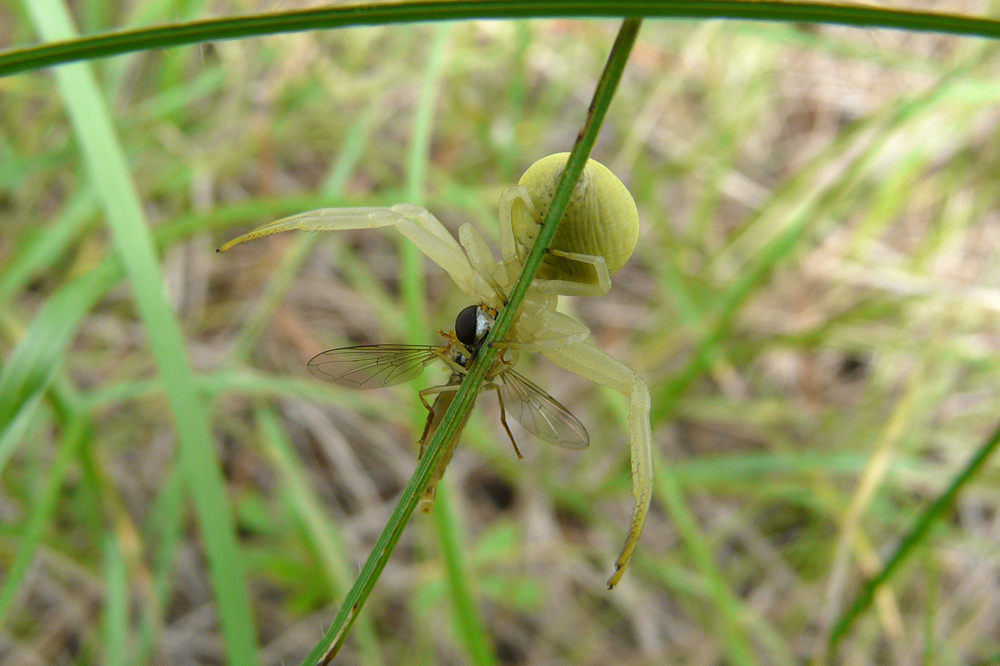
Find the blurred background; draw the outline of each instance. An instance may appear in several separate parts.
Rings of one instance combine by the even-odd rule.
[[[488,395],[475,410],[431,515],[415,514],[337,664],[816,664],[834,622],[920,514],[956,476],[997,423],[1000,52],[985,40],[863,29],[735,22],[646,22],[593,155],[635,195],[643,228],[632,259],[604,298],[565,299],[564,307],[591,327],[596,343],[645,377],[653,396],[652,423],[659,477],[648,523],[627,575],[612,593],[604,587],[618,553],[631,509],[626,400],[525,354],[518,368],[584,421],[591,447],[575,453],[541,443],[513,425],[526,459],[518,462]],[[352,392],[315,380],[304,369],[316,352],[351,344],[437,342],[467,301],[440,270],[392,231],[281,234],[216,255],[215,247],[259,223],[321,206],[424,204],[453,232],[466,221],[496,243],[498,197],[532,161],[572,147],[618,24],[608,21],[463,22],[452,25],[364,28],[206,44],[121,57],[93,64],[160,251],[166,288],[208,409],[249,588],[262,664],[298,663],[318,640],[370,550],[415,466],[425,412],[415,392],[445,377],[434,368],[417,382],[374,392]],[[5,664],[217,664],[226,662],[204,542],[177,460],[176,426],[131,286],[111,269],[114,248],[51,72],[0,79],[0,352],[9,359],[20,344],[59,358],[53,387],[0,439],[0,659]],[[1000,664],[1000,475],[994,462],[940,521],[845,638],[837,664]],[[82,33],[206,16],[290,9],[283,3],[197,5],[109,1],[77,4],[75,16]],[[0,48],[37,39],[22,8],[0,1]],[[66,447],[65,394],[87,414],[80,448]],[[932,2],[934,10],[989,12],[991,3]],[[94,305],[77,312],[77,288],[96,274]],[[30,534],[38,534],[23,573],[9,573]],[[69,345],[49,349],[35,332],[65,330]],[[461,555],[458,579],[448,579],[445,553]]]

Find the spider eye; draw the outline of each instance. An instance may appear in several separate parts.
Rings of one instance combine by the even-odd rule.
[[[475,346],[477,340],[478,306],[474,305],[470,305],[462,310],[458,315],[456,319],[455,328],[456,336],[461,343],[467,347]]]

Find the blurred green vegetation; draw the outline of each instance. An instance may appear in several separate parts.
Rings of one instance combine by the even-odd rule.
[[[997,288],[998,54],[993,42],[926,34],[732,22],[646,22],[594,154],[630,186],[643,222],[640,246],[606,298],[566,300],[606,350],[638,370],[653,391],[659,493],[635,558],[618,590],[603,588],[631,510],[625,400],[526,356],[519,367],[584,420],[594,444],[577,454],[518,439],[528,460],[515,460],[489,400],[477,409],[445,478],[439,516],[414,518],[345,649],[343,663],[794,664],[819,660],[834,622],[917,519],[980,447],[997,420]],[[611,21],[537,21],[373,28],[259,38],[132,55],[92,64],[128,170],[124,187],[141,205],[130,242],[109,219],[108,202],[51,72],[0,79],[0,642],[2,662],[29,664],[219,663],[236,658],[231,637],[252,631],[261,663],[295,663],[316,643],[412,472],[423,416],[415,385],[357,394],[312,380],[302,366],[317,351],[347,344],[427,341],[466,304],[441,270],[417,260],[392,233],[285,234],[217,256],[214,247],[248,227],[309,208],[421,201],[451,229],[468,220],[495,241],[497,197],[534,159],[571,147],[616,28]],[[1000,655],[997,465],[975,477],[842,642],[841,663],[970,664]],[[116,3],[82,3],[75,16],[82,32],[201,17],[202,3]],[[457,623],[440,536],[462,550],[465,593],[478,608],[482,629]],[[209,452],[182,443],[201,414],[210,421],[218,485],[229,502],[198,500],[197,474],[211,475]],[[37,39],[27,9],[0,3],[0,48]],[[166,293],[149,286],[157,268],[119,260],[149,229]],[[186,353],[189,377],[164,372],[173,326]],[[150,329],[142,307],[164,297],[169,323]],[[169,409],[171,394],[188,396],[195,421]],[[217,512],[235,539],[198,529]],[[227,5],[212,12],[270,11],[273,5]]]

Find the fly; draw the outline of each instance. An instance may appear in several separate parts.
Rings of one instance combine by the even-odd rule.
[[[363,390],[390,386],[414,379],[430,364],[440,359],[452,370],[447,383],[420,391],[419,396],[428,414],[419,444],[421,457],[483,345],[485,339],[495,320],[496,311],[483,305],[469,305],[457,315],[454,332],[440,332],[447,340],[447,346],[384,344],[354,346],[325,351],[312,358],[308,364],[309,371],[318,378],[342,386]],[[501,422],[519,459],[523,457],[505,419],[508,412],[523,427],[538,438],[568,449],[583,449],[589,445],[589,435],[581,422],[545,391],[513,369],[514,360],[506,361],[502,354],[489,370],[481,390],[497,391]],[[420,501],[420,508],[427,513],[432,508],[437,486],[452,456],[468,417],[468,414],[451,441],[447,442],[445,453]],[[430,395],[435,396],[432,404],[427,401]]]

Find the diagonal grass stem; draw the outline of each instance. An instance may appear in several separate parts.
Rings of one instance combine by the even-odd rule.
[[[851,607],[839,617],[831,632],[827,646],[826,663],[832,663],[839,645],[856,619],[870,606],[876,594],[882,585],[887,582],[903,562],[914,550],[918,545],[926,541],[934,524],[953,503],[958,493],[978,472],[1000,443],[1000,426],[986,439],[960,473],[956,475],[943,493],[928,507],[920,515],[910,531],[902,540],[878,574],[866,582]]]
[[[506,305],[502,310],[486,339],[483,349],[471,367],[437,431],[428,446],[389,520],[331,626],[320,642],[307,657],[303,664],[328,665],[341,647],[359,611],[373,588],[431,477],[447,450],[446,444],[456,436],[475,400],[498,351],[491,343],[503,339],[513,324],[515,314],[542,260],[591,152],[641,25],[641,19],[625,19],[621,27],[595,91],[584,125],[574,145],[554,195],[549,211]]]

